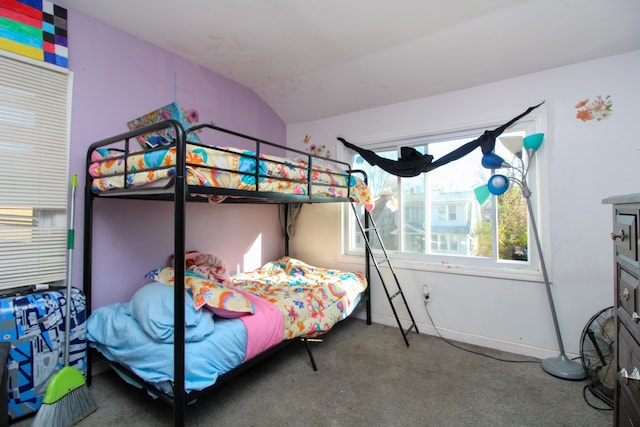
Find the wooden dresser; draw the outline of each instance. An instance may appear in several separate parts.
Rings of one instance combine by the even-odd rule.
[[[638,252],[640,223],[640,193],[611,197],[603,200],[603,204],[611,204],[613,208],[613,226],[611,237],[613,241],[614,253],[615,299],[616,351],[615,358],[617,378],[614,394],[614,426],[640,426],[640,260]]]

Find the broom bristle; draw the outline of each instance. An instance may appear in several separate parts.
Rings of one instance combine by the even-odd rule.
[[[86,417],[97,409],[97,405],[92,397],[86,384],[67,393],[66,395],[55,402],[42,404],[35,417],[32,427],[68,427],[74,425]]]

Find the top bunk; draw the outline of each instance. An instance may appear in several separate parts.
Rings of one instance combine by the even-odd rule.
[[[177,120],[169,119],[117,135],[94,143],[89,146],[86,158],[86,181],[93,197],[102,197],[165,200],[177,200],[183,187],[186,201],[270,203],[320,203],[352,201],[368,210],[374,206],[372,194],[366,183],[366,173],[352,169],[348,163],[290,148],[210,124],[202,124],[185,130]]]

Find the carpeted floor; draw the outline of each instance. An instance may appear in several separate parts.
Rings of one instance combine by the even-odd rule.
[[[582,426],[597,427],[612,426],[612,412],[592,409],[582,396],[586,381],[567,381],[547,375],[537,363],[507,363],[460,350],[433,336],[411,334],[409,347],[405,346],[400,333],[396,328],[376,324],[368,326],[360,319],[347,319],[319,343],[311,343],[319,370],[314,372],[302,343],[293,344],[187,408],[186,426],[510,426]],[[98,410],[81,422],[78,426],[173,426],[173,412],[171,407],[148,397],[145,393],[127,384],[110,370],[94,377],[90,392],[99,404]],[[472,349],[503,358],[521,360],[525,358],[475,347]],[[12,424],[17,427],[30,426],[32,419],[25,419]],[[587,394],[588,401],[597,406],[606,407],[603,403]]]

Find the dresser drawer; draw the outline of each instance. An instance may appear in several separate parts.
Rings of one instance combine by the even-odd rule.
[[[623,310],[628,315],[623,317],[627,326],[631,331],[633,335],[640,337],[640,324],[635,322],[640,320],[639,313],[640,299],[640,279],[621,265],[617,264],[617,306]]]
[[[630,396],[620,390],[619,402],[615,416],[615,426],[620,427],[640,427],[640,416],[636,407]]]
[[[640,347],[623,324],[618,324],[618,368],[617,383],[619,400],[619,425],[634,425],[640,427],[640,409],[637,404],[640,400]],[[624,376],[621,372],[625,372]]]
[[[637,241],[638,217],[640,212],[636,209],[617,208],[614,217],[614,228],[611,236],[615,243],[615,248],[616,254],[619,258],[638,267],[638,246]]]

